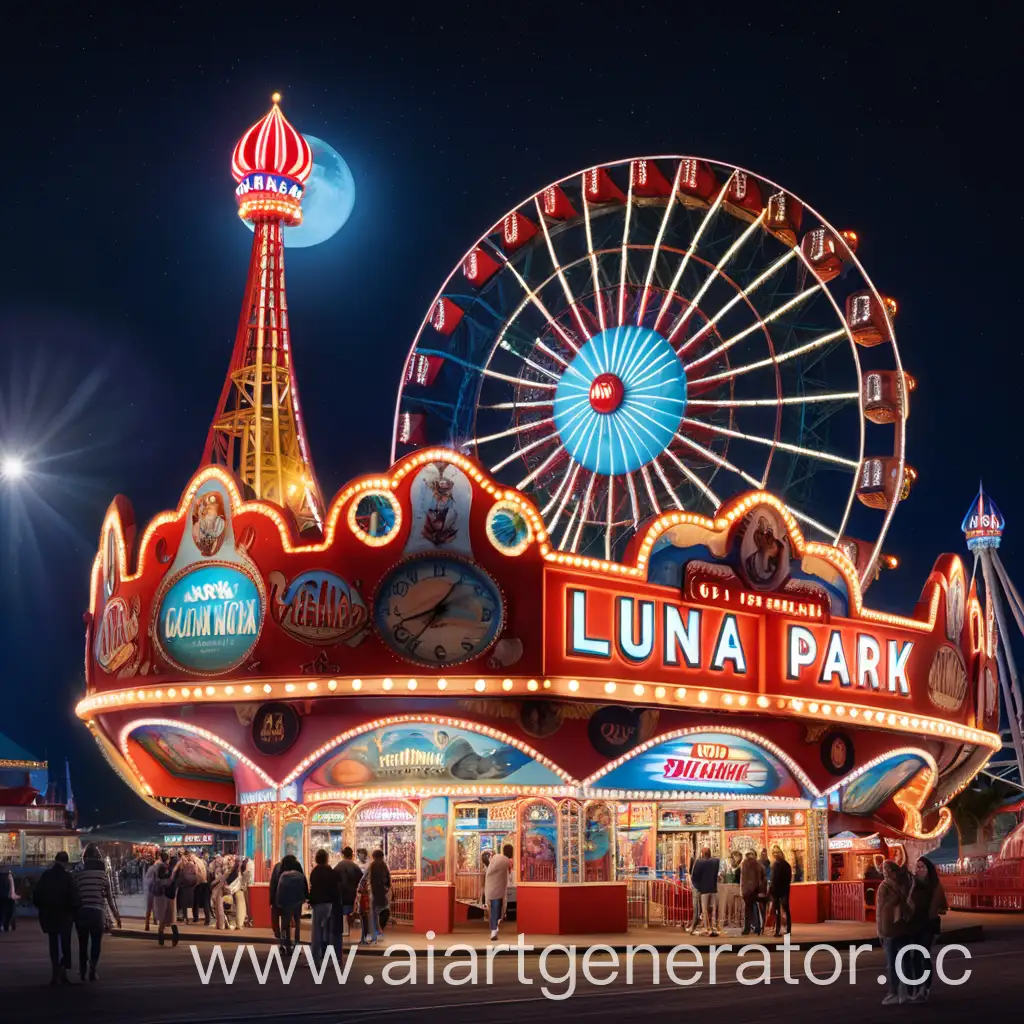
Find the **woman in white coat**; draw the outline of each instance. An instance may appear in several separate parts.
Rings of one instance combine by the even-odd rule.
[[[501,853],[492,857],[487,866],[484,882],[485,898],[490,911],[491,940],[497,940],[499,923],[504,914],[504,905],[506,901],[512,867],[513,848],[511,844],[505,844]]]

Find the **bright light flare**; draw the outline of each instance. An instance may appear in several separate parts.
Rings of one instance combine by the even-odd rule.
[[[21,457],[17,455],[4,455],[0,464],[0,478],[11,480],[18,480],[23,478],[27,472],[27,466],[25,460]]]

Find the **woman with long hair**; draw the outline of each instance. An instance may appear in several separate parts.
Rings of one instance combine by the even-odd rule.
[[[941,918],[948,910],[948,905],[940,878],[932,861],[926,857],[920,857],[915,864],[913,886],[910,894],[914,909],[910,922],[910,941],[928,951],[929,957],[914,950],[911,969],[908,973],[911,978],[921,978],[927,971],[927,976],[922,983],[914,987],[909,997],[911,1002],[925,1002],[929,998],[933,974],[930,959],[930,951],[941,929]]]
[[[153,883],[153,914],[157,929],[159,945],[163,946],[165,942],[164,932],[169,925],[172,935],[172,946],[177,945],[179,937],[175,917],[175,899],[173,889],[169,892],[172,878],[172,872],[168,864],[168,854],[166,850],[161,850],[156,861],[156,871]]]

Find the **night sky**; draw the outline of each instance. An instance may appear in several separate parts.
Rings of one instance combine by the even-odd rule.
[[[103,511],[117,492],[130,496],[140,523],[175,503],[199,460],[229,359],[252,236],[237,220],[229,162],[234,143],[280,89],[284,113],[301,131],[328,140],[349,162],[358,189],[355,210],[345,229],[324,245],[287,252],[292,340],[309,437],[325,496],[358,474],[387,467],[395,393],[409,344],[441,281],[486,227],[549,181],[598,162],[656,153],[696,154],[735,163],[774,179],[862,239],[859,254],[877,286],[899,300],[898,339],[905,366],[917,379],[906,451],[921,476],[886,542],[904,564],[872,589],[871,604],[909,612],[938,553],[964,550],[958,524],[982,477],[1011,524],[1004,562],[1019,581],[1024,575],[1013,525],[1024,517],[1017,420],[1023,367],[1019,254],[1022,204],[1014,129],[1021,105],[1014,26],[961,5],[955,18],[905,16],[897,5],[776,6],[769,21],[735,12],[741,5],[619,4],[549,2],[543,5],[439,4],[424,17],[343,15],[308,6],[297,16],[279,4],[234,5],[229,17],[204,4],[129,18],[18,15],[5,44],[4,245],[0,276],[0,449],[26,452],[33,462],[32,486],[1,484],[0,731],[59,766],[67,755],[84,823],[148,813],[109,769],[71,709],[82,690],[82,614]]]

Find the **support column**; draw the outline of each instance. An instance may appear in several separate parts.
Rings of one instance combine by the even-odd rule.
[[[436,796],[425,800],[420,805],[419,839],[417,881],[414,885],[413,926],[420,935],[432,930],[437,935],[454,932],[455,918],[455,893],[454,874],[449,847],[449,801],[447,797]]]

